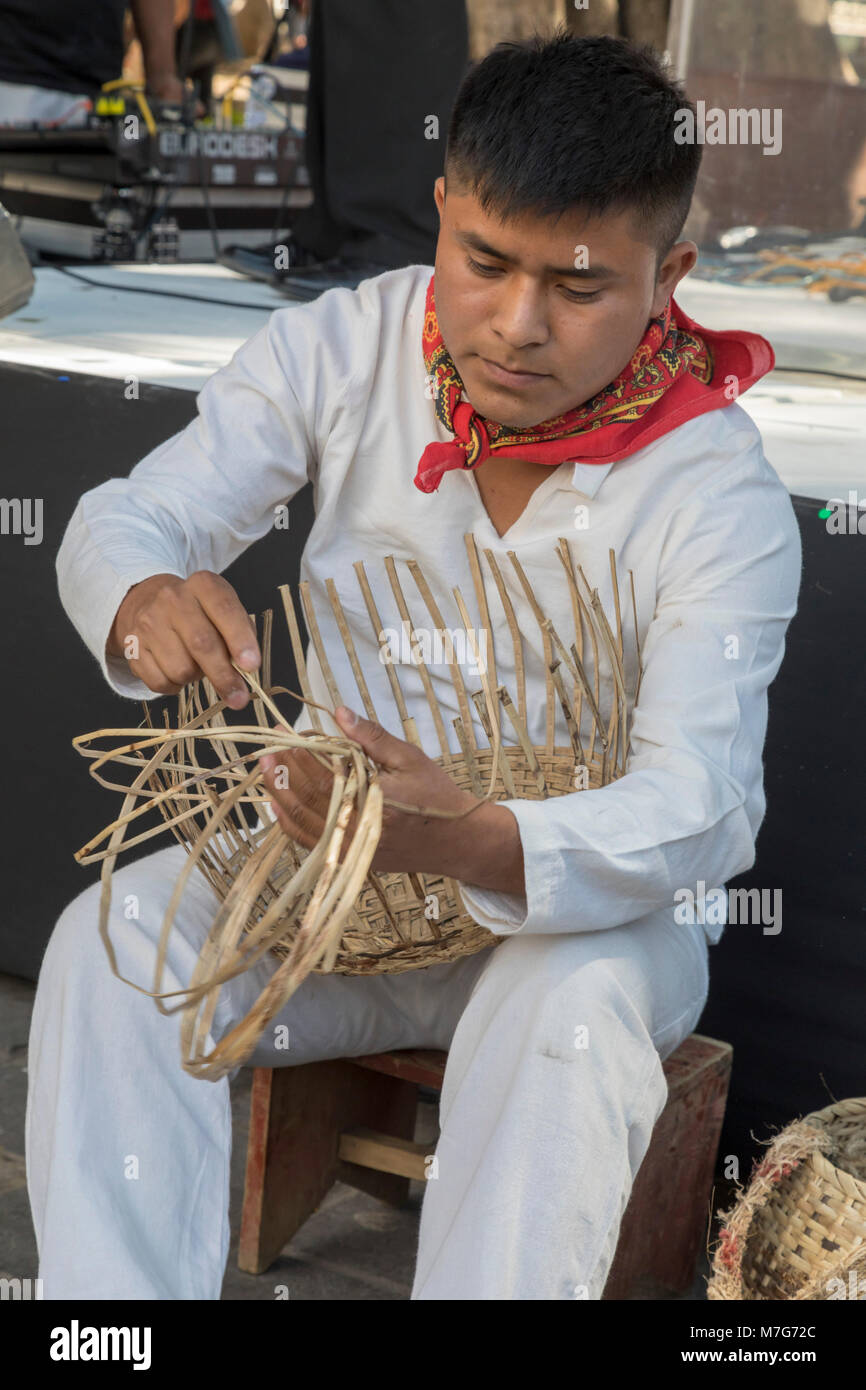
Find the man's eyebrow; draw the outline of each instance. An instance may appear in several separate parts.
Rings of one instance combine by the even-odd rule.
[[[609,267],[598,265],[583,267],[572,266],[559,268],[549,266],[545,268],[545,273],[556,276],[569,277],[581,280],[597,280],[601,279],[614,280],[622,278],[620,273]],[[456,231],[455,235],[460,242],[478,251],[510,264],[515,264],[515,259],[492,247],[478,234],[468,231]]]

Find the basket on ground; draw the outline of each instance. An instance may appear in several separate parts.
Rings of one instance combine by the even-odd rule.
[[[765,1156],[732,1207],[721,1215],[724,1223],[713,1257],[713,1269],[706,1296],[711,1300],[750,1300],[754,1301],[866,1299],[866,1098],[854,1098],[835,1103],[790,1124],[771,1141]]]

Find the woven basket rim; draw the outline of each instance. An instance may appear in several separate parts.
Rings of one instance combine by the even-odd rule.
[[[866,1179],[860,1178],[834,1163],[816,1148],[807,1159],[821,1178],[843,1190],[849,1189],[849,1195],[857,1196],[866,1204]],[[861,1116],[866,1122],[866,1097],[857,1097],[834,1103],[819,1110],[811,1112],[803,1117],[803,1123],[816,1123],[826,1129],[830,1121],[848,1116]]]

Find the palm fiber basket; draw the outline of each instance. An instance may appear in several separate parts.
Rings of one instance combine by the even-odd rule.
[[[377,873],[369,870],[381,829],[383,799],[377,767],[354,740],[325,732],[312,692],[297,614],[287,584],[280,591],[300,686],[313,728],[296,732],[274,699],[293,692],[271,680],[272,609],[257,624],[263,663],[255,675],[237,669],[251,687],[257,723],[226,722],[225,704],[207,679],[186,685],[176,699],[177,722],[154,728],[149,703],[144,701],[145,729],[103,729],[72,740],[100,784],[125,794],[120,816],[75,855],[82,865],[102,861],[100,929],[113,971],[120,977],[108,932],[112,871],[118,854],[169,828],[189,852],[162,927],[154,997],[163,1012],[161,982],[168,936],[184,883],[194,867],[207,877],[222,904],[190,985],[185,991],[187,1070],[214,1079],[246,1060],[263,1028],[310,971],[361,974],[402,971],[454,960],[504,940],[479,926],[466,911],[453,879],[415,873]],[[512,637],[516,697],[497,681],[488,595],[473,534],[465,534],[485,650],[478,653],[466,605],[458,588],[452,590],[481,688],[468,690],[453,641],[443,644],[458,709],[451,741],[417,638],[419,620],[439,635],[451,633],[418,562],[404,561],[426,613],[412,616],[393,556],[384,557],[388,578],[425,692],[440,746],[436,760],[461,788],[484,800],[539,799],[606,786],[625,772],[628,749],[629,700],[626,693],[623,624],[614,552],[609,553],[615,612],[611,621],[562,537],[556,550],[571,603],[575,631],[566,644],[543,612],[514,551],[507,554],[538,625],[546,685],[545,743],[533,746],[527,731],[524,641],[497,559],[489,549],[484,554]],[[315,849],[309,851],[286,836],[274,815],[258,764],[261,755],[303,747],[333,774],[332,799],[324,831]],[[267,952],[281,963],[249,1017],[206,1058],[201,1048],[221,984],[256,963]],[[422,746],[388,649],[386,632],[361,560],[354,567],[405,739]],[[355,703],[338,689],[307,582],[298,584],[308,634],[333,706]],[[380,724],[334,581],[326,581],[329,602],[367,716]],[[634,582],[630,576],[637,700],[641,674]],[[102,775],[105,766],[134,769],[122,783]],[[555,743],[556,710],[563,714],[569,743]],[[600,671],[605,670],[609,709],[602,710]],[[427,815],[447,813],[414,806],[402,808]],[[475,737],[473,708],[487,742]],[[189,1021],[198,1005],[204,1010],[193,1027]]]
[[[756,1166],[747,1190],[741,1190],[732,1208],[720,1214],[724,1223],[713,1257],[712,1274],[706,1291],[709,1300],[797,1300],[866,1299],[866,1097],[838,1102],[790,1124],[773,1139],[762,1162]]]

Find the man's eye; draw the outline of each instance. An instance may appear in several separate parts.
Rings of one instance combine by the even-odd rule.
[[[472,257],[467,257],[468,265],[474,270],[482,274],[493,274],[498,272],[498,267],[492,266],[477,262]]]
[[[575,291],[563,286],[566,297],[573,302],[585,303],[593,301],[599,297],[600,291]],[[470,268],[480,274],[489,277],[499,273],[501,268],[484,263],[480,263],[467,255],[467,262]]]

